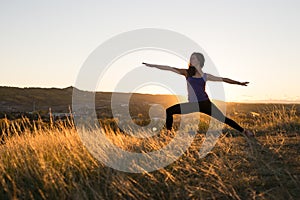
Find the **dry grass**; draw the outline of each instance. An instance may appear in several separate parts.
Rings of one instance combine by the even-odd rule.
[[[10,121],[4,118],[1,123],[4,127],[2,135],[6,135],[4,144],[0,145],[0,199],[220,199],[300,199],[300,175],[299,136],[300,120],[293,109],[288,110],[283,107],[278,107],[272,110],[266,110],[250,118],[243,115],[231,117],[245,126],[256,130],[257,139],[248,139],[238,134],[231,129],[226,129],[211,152],[206,157],[199,159],[197,153],[203,141],[203,134],[197,134],[189,149],[173,163],[164,168],[153,172],[133,173],[128,173],[112,169],[97,161],[87,150],[82,143],[71,120],[65,122],[61,121],[49,125],[39,120],[33,123],[24,118],[18,121]],[[118,132],[114,132],[107,126],[106,134],[116,145],[130,152],[143,152],[156,150],[167,144],[173,138],[162,133],[158,136],[146,139],[138,139]],[[200,125],[199,129],[203,131],[208,127]],[[108,118],[104,123],[111,124]]]

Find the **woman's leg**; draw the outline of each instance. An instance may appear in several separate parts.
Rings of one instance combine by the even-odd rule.
[[[193,112],[198,112],[200,111],[199,106],[197,102],[188,102],[184,103],[176,104],[166,109],[166,127],[169,131],[170,130],[172,129],[173,119],[173,115],[176,114],[187,114]]]
[[[244,128],[242,127],[237,123],[233,120],[225,116],[224,115],[214,103],[209,101],[210,102],[207,101],[203,102],[199,102],[200,112],[202,112],[215,118],[220,121],[225,123],[226,124],[239,131],[242,132],[244,131]]]

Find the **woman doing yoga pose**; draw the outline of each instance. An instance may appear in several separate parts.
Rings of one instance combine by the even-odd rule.
[[[217,120],[221,121],[242,133],[248,137],[253,137],[254,135],[250,130],[246,130],[233,120],[225,116],[209,98],[205,90],[206,81],[221,81],[232,84],[236,84],[246,86],[250,82],[241,82],[233,80],[228,78],[218,77],[202,71],[204,65],[205,59],[202,53],[197,52],[193,52],[190,57],[190,60],[188,69],[182,69],[168,66],[164,65],[160,65],[144,63],[146,66],[153,67],[163,70],[168,70],[179,74],[185,76],[187,82],[188,96],[188,102],[176,104],[166,109],[166,127],[168,131],[172,131],[173,115],[176,114],[185,114],[198,111],[204,113],[217,119]]]

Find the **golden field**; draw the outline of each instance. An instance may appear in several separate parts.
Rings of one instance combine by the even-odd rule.
[[[256,132],[256,138],[247,138],[228,127],[224,126],[223,133],[210,153],[203,158],[199,158],[197,153],[203,140],[209,118],[201,114],[201,121],[198,133],[189,149],[173,163],[164,168],[152,172],[136,173],[127,173],[110,168],[95,159],[84,146],[77,133],[72,117],[64,120],[45,122],[41,120],[29,121],[26,117],[16,120],[1,119],[2,135],[2,143],[0,147],[0,199],[221,199],[300,199],[300,144],[300,118],[296,106],[277,105],[259,109],[252,113],[251,117],[245,114],[250,111],[235,113],[236,104],[230,107],[228,115],[242,125]],[[113,119],[105,119],[100,122],[105,126],[107,137],[116,145],[127,151],[140,152],[152,151],[162,147],[172,140],[172,136],[168,135],[162,130],[161,134],[147,139],[142,139],[129,136],[121,132],[112,130]],[[179,123],[176,115],[174,124]]]

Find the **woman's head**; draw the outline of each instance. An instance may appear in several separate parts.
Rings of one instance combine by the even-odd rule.
[[[190,57],[189,67],[190,66],[200,66],[200,68],[203,68],[205,60],[205,59],[202,53],[197,52],[193,52]]]
[[[196,72],[196,67],[194,66],[200,66],[200,68],[203,68],[205,60],[205,59],[202,53],[197,52],[193,52],[190,57],[190,59],[188,69],[188,76],[194,76]]]

